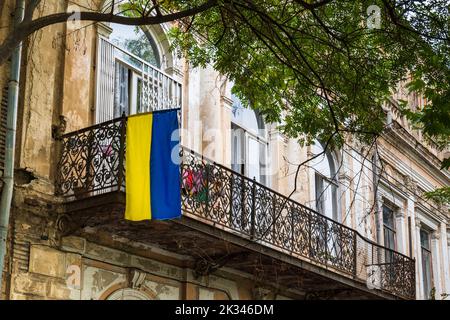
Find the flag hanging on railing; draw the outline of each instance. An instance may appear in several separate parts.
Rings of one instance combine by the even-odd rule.
[[[154,219],[162,220],[176,218],[181,216],[181,198],[179,152],[178,116],[176,110],[168,110],[131,116],[128,118],[126,140],[126,202],[125,219],[135,221]]]

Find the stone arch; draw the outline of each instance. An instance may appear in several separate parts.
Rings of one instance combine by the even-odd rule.
[[[138,287],[130,287],[128,280],[123,282],[119,283],[113,285],[108,288],[100,295],[99,300],[119,300],[122,298],[125,300],[156,300],[158,299],[157,295],[154,291],[147,287],[143,285]]]
[[[107,296],[105,300],[154,300],[154,297],[150,296],[147,292],[131,288],[123,288],[116,290],[113,292],[108,296]]]

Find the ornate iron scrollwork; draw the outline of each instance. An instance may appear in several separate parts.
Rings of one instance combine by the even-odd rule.
[[[181,198],[183,210],[204,222],[294,256],[302,257],[325,267],[334,269],[365,281],[369,276],[365,267],[377,265],[380,270],[380,289],[408,298],[415,298],[415,261],[406,256],[373,243],[359,235],[356,231],[288,198],[261,184],[212,161],[184,147],[180,151],[181,160]],[[125,180],[125,150],[126,118],[122,117],[88,128],[62,136],[62,155],[59,163],[56,189],[58,194],[73,200],[119,190],[124,190]],[[199,261],[195,268],[198,275],[207,274],[214,266],[204,261]],[[61,219],[62,229],[67,222]]]

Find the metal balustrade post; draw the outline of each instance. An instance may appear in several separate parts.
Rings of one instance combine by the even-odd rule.
[[[241,183],[240,194],[240,206],[241,218],[239,219],[240,221],[240,227],[242,231],[245,230],[247,223],[248,223],[246,217],[245,197],[246,189],[245,181],[241,176],[240,179]]]
[[[272,198],[272,205],[273,209],[272,214],[272,221],[271,225],[272,231],[272,242],[275,243],[276,235],[276,228],[275,226],[277,222],[276,220],[278,213],[277,215],[276,206],[276,199],[274,195]]]
[[[56,181],[55,190],[55,194],[58,195],[63,195],[63,177],[61,172],[62,168],[62,163],[64,148],[64,141],[61,137],[56,140],[57,141],[56,145],[57,151],[57,158],[58,160],[56,170],[56,174],[55,183]]]
[[[230,225],[232,228],[234,224],[233,217],[233,201],[234,183],[234,175],[232,172],[230,175],[230,185],[229,204],[230,208],[229,209],[229,219]]]
[[[96,173],[96,168],[92,166],[94,157],[95,155],[95,151],[93,150],[93,146],[95,139],[95,129],[90,132],[86,134],[88,134],[88,139],[87,137],[88,143],[86,161],[86,176],[85,185],[84,187],[80,186],[81,190],[80,189],[81,193],[84,193],[88,191],[86,190],[92,190],[92,185],[93,185]]]
[[[355,232],[353,232],[353,267],[353,271],[354,277],[357,277],[357,233]]]
[[[314,255],[312,247],[312,215],[309,211],[308,214],[308,240],[309,254],[309,258],[313,258]]]
[[[325,223],[324,242],[325,250],[325,258],[324,260],[326,264],[327,264],[329,260],[328,253],[328,221],[324,218],[322,218]]]
[[[210,208],[209,201],[210,197],[209,196],[209,186],[210,180],[209,182],[210,177],[208,164],[205,164],[202,156],[202,165],[203,165],[206,177],[205,190],[206,188],[205,201],[205,217],[209,216],[209,212]]]
[[[120,135],[119,150],[119,154],[118,175],[118,182],[117,191],[121,190],[124,179],[125,167],[124,169],[125,159],[125,143],[126,129],[127,119],[125,113],[123,113],[120,122]]]
[[[256,181],[254,177],[252,185],[252,199],[251,218],[251,224],[250,235],[252,239],[254,238],[255,234],[255,228],[256,210]]]
[[[295,247],[295,242],[294,244],[295,239],[294,234],[294,227],[295,229],[294,223],[295,225],[294,216],[294,211],[291,206],[291,217],[290,221],[291,227],[291,252],[293,252]]]

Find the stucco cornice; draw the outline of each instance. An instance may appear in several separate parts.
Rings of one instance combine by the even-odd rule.
[[[398,129],[399,130],[393,130],[388,134],[383,135],[383,138],[389,143],[411,159],[417,161],[419,160],[425,163],[430,171],[432,171],[433,175],[444,185],[450,184],[450,173],[446,170],[440,170],[441,164],[440,160],[435,156],[433,155],[416,140],[411,136],[405,132],[397,122],[395,122]]]
[[[413,136],[404,128],[397,121],[393,121],[393,130],[388,134],[383,137],[390,138],[397,142],[402,142],[407,143],[408,146],[407,151],[421,158],[426,161],[435,168],[440,171],[441,162],[437,156],[433,154],[419,141]],[[404,145],[397,145],[400,147],[404,147]]]

